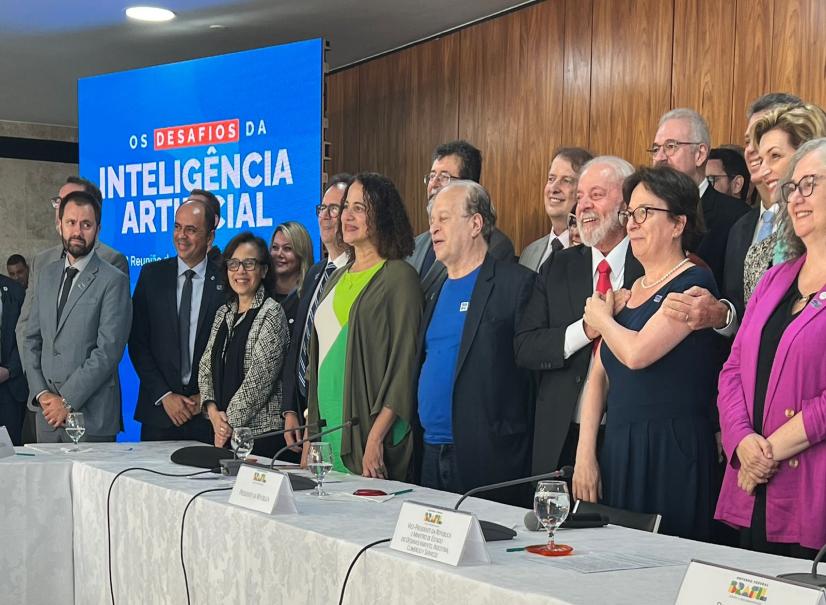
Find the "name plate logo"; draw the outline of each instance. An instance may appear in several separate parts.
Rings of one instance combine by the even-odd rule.
[[[229,501],[232,504],[260,512],[271,514],[277,513],[284,514],[292,514],[297,513],[294,496],[288,477],[282,473],[260,469],[247,465],[241,465]]]

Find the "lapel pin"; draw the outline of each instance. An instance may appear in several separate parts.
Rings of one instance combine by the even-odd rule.
[[[820,293],[819,298],[821,300],[826,300],[826,291]]]
[[[211,276],[210,277],[210,281],[214,281],[215,280],[215,276],[213,275]]]
[[[5,293],[6,292],[8,291],[8,287],[7,286],[3,286],[2,289]]]
[[[811,306],[816,309],[818,309],[822,306],[820,301],[816,299],[813,299],[811,303]]]
[[[662,295],[658,294],[656,296],[655,294],[654,301],[656,303],[660,303],[662,300]]]
[[[222,284],[217,284],[216,286],[216,290],[219,291],[223,291],[224,288]]]

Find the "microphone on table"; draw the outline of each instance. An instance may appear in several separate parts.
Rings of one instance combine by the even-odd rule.
[[[288,446],[278,451],[272,460],[272,464],[267,467],[250,461],[249,462],[243,461],[234,457],[230,459],[224,459],[220,461],[221,473],[227,476],[236,476],[243,462],[249,465],[267,468],[272,468],[277,457],[292,446]],[[267,432],[254,436],[253,440],[257,439],[281,435],[294,430],[300,430],[312,427],[316,427],[320,429],[326,426],[326,421],[322,419],[315,423],[306,423],[292,429],[283,429]]]
[[[822,588],[826,588],[826,575],[817,573],[817,567],[819,562],[823,561],[826,556],[826,543],[819,551],[814,559],[812,568],[810,573],[793,573],[781,574],[776,577]]]
[[[482,492],[544,480],[553,479],[570,479],[573,475],[573,467],[569,466],[565,466],[558,470],[547,473],[486,485],[480,486],[470,490],[461,496],[454,506],[454,510],[457,510],[463,501],[470,496]],[[510,539],[516,536],[516,532],[509,528],[492,522],[480,520],[480,524],[485,541],[494,541]]]
[[[277,451],[272,460],[271,467],[272,468],[276,459],[282,454],[292,447],[302,445],[307,442],[310,442],[328,434],[350,427],[354,427],[359,425],[359,417],[354,417],[349,420],[341,424],[319,432],[297,441],[291,446],[286,446]],[[326,421],[320,419],[317,424],[320,429],[326,426]]]

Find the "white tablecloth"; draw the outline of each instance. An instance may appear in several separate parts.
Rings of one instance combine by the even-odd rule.
[[[516,540],[488,544],[492,565],[455,568],[391,551],[387,545],[376,546],[360,559],[348,583],[346,603],[444,603],[573,604],[658,605],[674,602],[688,560],[695,558],[769,574],[807,570],[807,563],[615,527],[561,531],[558,539],[574,546],[577,552],[631,551],[681,561],[684,565],[586,575],[554,568],[548,561],[525,552],[507,553],[506,548],[544,541],[544,534],[521,531]],[[415,491],[385,503],[320,501],[301,492],[295,493],[299,514],[269,516],[228,505],[229,492],[201,496],[189,509],[184,536],[184,548],[192,603],[300,603],[317,604],[336,603],[348,564],[363,545],[378,539],[391,537],[401,503],[405,498],[451,507],[457,496],[416,487]],[[189,498],[200,490],[231,485],[230,479],[205,480],[168,478],[137,472],[121,476],[112,494],[112,524],[115,603],[187,603],[180,558],[181,515]],[[75,592],[77,604],[109,604],[106,550],[106,493],[114,475],[134,460],[89,460],[73,466],[75,534]],[[462,506],[485,519],[520,528],[524,510],[473,499]],[[351,491],[366,486],[393,491],[407,487],[403,484],[351,477],[329,486],[329,491]],[[152,462],[149,454],[142,456],[149,467],[162,471],[183,472],[186,468],[169,464],[167,451]]]

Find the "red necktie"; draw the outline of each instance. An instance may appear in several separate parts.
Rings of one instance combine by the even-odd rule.
[[[612,286],[610,278],[611,270],[610,264],[604,258],[599,264],[597,268],[598,274],[598,278],[596,287],[596,291],[603,295],[607,294],[607,291],[612,290]]]

